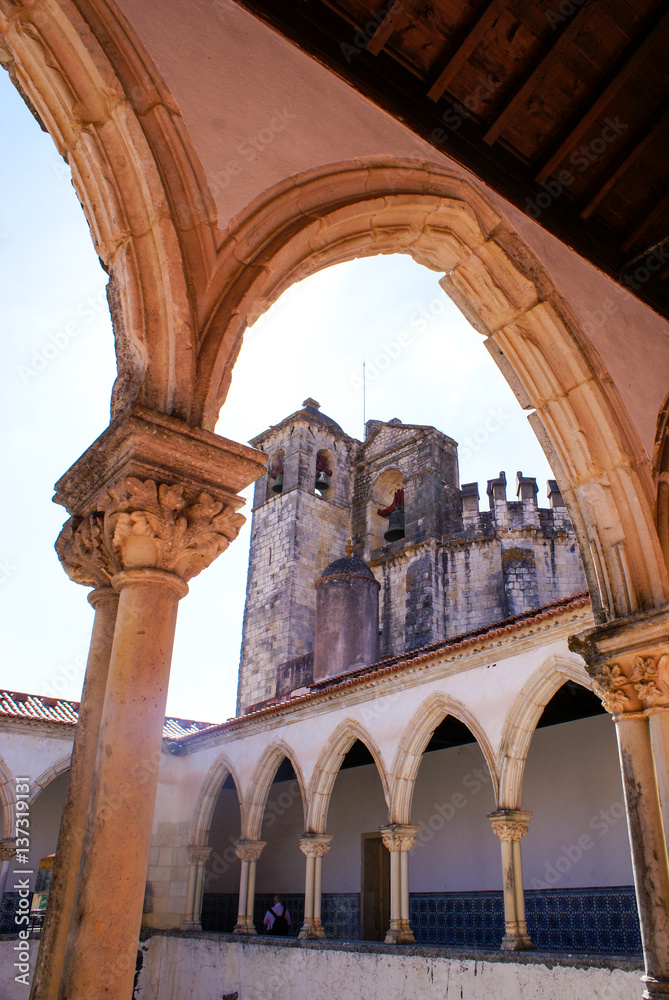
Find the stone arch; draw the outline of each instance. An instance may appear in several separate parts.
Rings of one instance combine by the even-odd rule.
[[[48,784],[61,774],[69,770],[71,762],[71,751],[60,757],[39,776],[32,784],[28,803],[32,804],[40,793],[45,789]]]
[[[14,811],[15,799],[15,781],[4,759],[0,755],[0,839],[9,839],[14,836],[15,816]]]
[[[257,765],[245,799],[245,823],[242,834],[252,840],[258,840],[261,833],[265,809],[270,789],[278,768],[285,757],[289,760],[295,772],[302,801],[305,820],[307,815],[307,800],[303,775],[295,753],[291,747],[283,740],[275,740],[265,750]]]
[[[386,469],[377,476],[372,485],[372,495],[369,502],[370,548],[374,549],[385,544],[384,534],[388,527],[388,521],[378,514],[378,510],[387,508],[391,505],[396,491],[404,488],[404,478],[400,469],[394,466]]]
[[[309,804],[306,829],[311,832],[326,833],[327,814],[334,785],[345,755],[358,739],[371,751],[381,782],[386,805],[390,805],[390,783],[379,748],[364,727],[357,720],[347,719],[341,723],[330,737],[316,765],[310,787]]]
[[[120,412],[133,400],[189,421],[191,414],[197,338],[193,291],[201,290],[215,261],[214,203],[176,105],[148,55],[120,11],[101,0],[80,0],[28,7],[17,0],[6,0],[0,13],[0,60],[72,169],[73,182],[88,221],[96,251],[110,277],[108,295],[117,344],[118,374],[112,401],[113,412]]]
[[[244,829],[244,806],[241,793],[239,780],[234,769],[225,756],[220,755],[210,768],[203,782],[198,798],[191,830],[189,844],[193,846],[206,846],[208,841],[212,818],[217,799],[222,787],[228,776],[232,777],[235,787],[239,804],[242,825]]]
[[[526,760],[532,738],[545,707],[554,695],[569,680],[593,691],[592,681],[579,657],[563,654],[549,657],[528,680],[519,693],[506,721],[499,757],[500,779],[498,805],[500,809],[520,809],[522,783]]]
[[[394,778],[392,792],[391,823],[410,823],[413,792],[423,754],[436,727],[447,715],[451,715],[468,727],[482,752],[488,766],[494,791],[496,796],[499,783],[498,771],[492,746],[480,722],[460,701],[440,693],[435,693],[428,697],[414,714],[402,738],[397,751],[393,768]]]
[[[497,209],[475,184],[451,171],[425,162],[371,160],[352,164],[335,164],[292,179],[264,193],[234,225],[220,251],[217,271],[207,291],[199,363],[199,390],[194,412],[204,427],[213,427],[224,400],[246,325],[263,313],[290,284],[330,264],[375,254],[405,252],[422,264],[445,275],[441,283],[476,329],[489,339],[502,368],[509,373],[523,407],[536,410],[531,419],[548,453],[578,535],[597,618],[607,619],[663,605],[669,597],[669,577],[654,524],[650,464],[618,394],[592,343],[540,262]]]
[[[669,564],[669,395],[658,415],[657,426],[654,448],[653,468],[657,492],[655,513],[657,530],[667,564]]]

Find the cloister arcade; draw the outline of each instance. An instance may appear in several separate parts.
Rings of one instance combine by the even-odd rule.
[[[63,827],[33,996],[87,1000],[96,993],[126,1000],[132,990],[148,863],[154,927],[196,922],[203,888],[209,824],[225,774],[231,774],[240,796],[242,887],[238,917],[248,919],[264,806],[281,759],[290,758],[304,803],[305,919],[306,931],[318,933],[318,907],[326,868],[328,805],[342,760],[358,738],[373,756],[388,812],[383,838],[391,854],[390,933],[397,943],[409,938],[409,850],[415,834],[411,801],[423,751],[444,714],[459,718],[476,737],[497,794],[492,822],[502,841],[508,943],[524,938],[519,843],[528,822],[520,803],[523,764],[540,711],[566,679],[595,687],[616,719],[646,967],[646,997],[666,996],[669,985],[669,870],[662,810],[669,798],[666,714],[669,707],[666,538],[667,322],[471,175],[233,3],[221,3],[226,17],[213,17],[200,5],[172,5],[161,19],[135,2],[3,0],[0,6],[0,56],[69,163],[99,257],[110,274],[109,297],[119,360],[110,427],[57,483],[56,501],[69,511],[57,551],[70,578],[92,589],[95,621]],[[468,683],[482,664],[471,649],[468,668],[450,677],[444,700],[422,678],[412,726],[399,726],[408,702],[390,696],[412,673],[383,680],[389,711],[366,725],[344,689],[327,706],[328,747],[295,720],[318,712],[318,697],[275,710],[292,739],[273,744],[274,717],[261,714],[185,740],[183,756],[159,756],[177,606],[192,579],[228,547],[240,528],[240,491],[264,472],[264,456],[213,433],[246,327],[295,281],[337,261],[390,252],[404,252],[431,269],[487,343],[544,444],[576,530],[589,583],[593,617],[566,615],[563,623],[584,659],[546,651],[540,676],[521,645],[514,671],[514,710],[503,727],[495,682],[481,686],[477,712]],[[290,107],[267,157],[228,186],[215,184],[215,172],[248,119],[261,116],[268,92]],[[611,298],[617,305],[605,328],[591,322],[590,303]],[[198,39],[187,60],[171,58],[173,38]],[[159,786],[179,773],[179,810]],[[236,94],[222,129],[217,102],[227,93]],[[12,798],[4,786],[3,827],[12,831]],[[210,65],[217,66],[215,94],[202,93]],[[645,349],[630,372],[630,334]]]

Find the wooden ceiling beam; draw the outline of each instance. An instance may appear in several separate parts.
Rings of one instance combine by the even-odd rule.
[[[629,234],[622,243],[623,250],[627,251],[638,242],[645,232],[651,228],[656,223],[662,219],[666,219],[669,209],[669,192],[655,203],[653,208],[644,216],[642,220]],[[665,242],[669,237],[665,237],[661,242]]]
[[[491,27],[498,16],[508,5],[506,0],[488,0],[484,9],[461,38],[434,82],[428,92],[428,97],[434,101],[438,101],[457,73],[464,65]]]
[[[588,110],[581,115],[577,123],[540,168],[536,175],[536,181],[543,183],[582,137],[629,79],[634,72],[641,68],[650,53],[660,43],[660,35],[666,28],[669,23],[669,15],[665,3],[661,3],[652,16],[647,20],[635,39],[626,49],[621,59],[621,67],[591,104]]]
[[[635,136],[623,149],[620,155],[614,160],[609,169],[600,179],[600,183],[580,213],[581,217],[585,219],[589,218],[603,200],[619,181],[641,158],[656,138],[669,124],[669,109],[661,115],[658,109],[644,129],[643,134]]]
[[[398,2],[392,4],[390,8],[369,41],[366,47],[367,51],[373,55],[378,55],[390,39],[394,31],[399,30],[406,22],[409,16],[409,12],[406,3]]]
[[[582,30],[584,26],[598,4],[592,0],[587,0],[584,4],[556,36],[545,50],[538,63],[533,66],[505,105],[500,113],[483,137],[485,142],[490,145],[496,140],[516,114],[521,111],[526,102],[541,81],[547,77],[558,60],[563,57],[567,49]]]

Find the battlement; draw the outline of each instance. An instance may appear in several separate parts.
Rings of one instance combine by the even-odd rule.
[[[480,510],[479,486],[477,482],[462,484],[460,491],[464,531],[470,533],[474,524],[479,523],[482,530],[489,527],[491,522],[499,526],[520,529],[524,526],[533,526],[544,531],[567,530],[570,526],[570,521],[557,481],[547,480],[547,497],[550,505],[546,508],[538,506],[539,489],[536,478],[524,476],[520,470],[516,474],[516,500],[507,500],[507,481],[505,472],[501,470],[498,476],[487,481],[488,510]]]

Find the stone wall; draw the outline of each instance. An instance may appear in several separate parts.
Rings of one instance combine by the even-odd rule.
[[[458,953],[450,956],[423,947],[405,946],[399,951],[391,945],[297,942],[285,939],[257,938],[241,942],[213,937],[195,938],[155,935],[142,946],[142,965],[135,993],[136,1000],[220,1000],[221,996],[246,1000],[283,1000],[289,990],[290,1000],[311,1000],[324,995],[333,1000],[405,1000],[419,996],[423,1000],[490,1000],[515,1000],[522,996],[548,997],[552,1000],[567,1000],[586,996],[591,1000],[638,1000],[642,968],[634,962],[619,961],[609,963],[585,959],[559,959],[539,954],[514,955]]]

